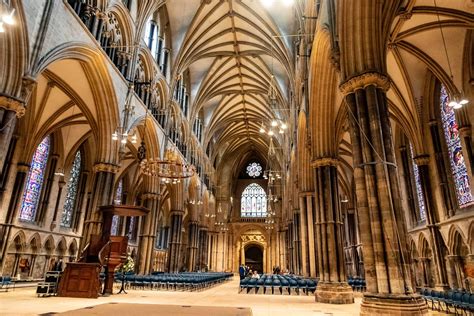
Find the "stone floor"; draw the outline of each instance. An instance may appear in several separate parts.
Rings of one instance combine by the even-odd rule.
[[[29,315],[64,312],[101,304],[105,304],[113,302],[120,303],[151,304],[208,306],[250,307],[254,316],[290,316],[349,315],[359,315],[361,297],[356,297],[354,304],[344,305],[335,305],[315,303],[313,296],[246,294],[238,294],[238,277],[233,280],[200,292],[188,292],[131,290],[126,294],[115,295],[93,299],[51,297],[39,298],[35,295],[35,288],[20,288],[6,293],[0,292],[0,315]]]

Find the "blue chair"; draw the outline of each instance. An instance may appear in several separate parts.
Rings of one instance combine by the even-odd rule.
[[[299,279],[297,280],[298,284],[298,288],[302,290],[306,295],[308,295],[307,290],[307,281],[304,279]]]
[[[251,292],[250,291],[250,290],[255,289],[255,293],[256,293],[257,283],[257,279],[250,279],[250,280],[247,287],[247,293]]]

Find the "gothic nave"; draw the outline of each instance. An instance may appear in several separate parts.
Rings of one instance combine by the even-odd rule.
[[[474,0],[0,0],[0,277],[0,314],[38,314],[71,311],[108,302],[215,306],[248,308],[234,315],[324,315],[425,315],[445,312],[467,315],[474,312],[474,194],[471,188],[474,174],[474,107]],[[37,292],[50,272],[57,276],[54,292],[59,297],[37,298]],[[463,301],[437,299],[433,293]],[[128,294],[119,293],[121,279]],[[87,287],[75,302],[70,298]],[[99,300],[85,299],[86,292]]]

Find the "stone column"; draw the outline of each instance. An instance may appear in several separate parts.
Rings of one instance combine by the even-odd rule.
[[[308,248],[309,244],[308,231],[308,219],[307,212],[306,201],[305,197],[300,195],[299,198],[299,204],[301,212],[300,215],[300,224],[301,254],[300,253],[301,259],[301,274],[305,276],[309,276],[309,259]]]
[[[430,242],[432,248],[435,270],[436,270],[435,277],[435,287],[439,289],[449,289],[444,257],[446,256],[444,242],[438,227],[439,222],[439,218],[434,199],[434,192],[431,183],[429,173],[429,155],[421,155],[414,158],[414,160],[418,167],[419,175],[422,188],[425,207],[427,226],[430,232]]]
[[[354,302],[353,291],[346,281],[345,262],[344,257],[343,224],[338,191],[337,160],[332,158],[322,158],[312,162],[315,174],[315,204],[316,216],[315,220],[316,228],[316,232],[318,268],[319,281],[315,296],[317,302],[337,304],[346,304]]]
[[[361,307],[361,315],[375,315],[386,314],[393,315],[403,313],[418,315],[427,314],[427,309],[424,300],[411,289],[409,263],[403,259],[408,258],[407,233],[400,203],[399,186],[386,95],[386,91],[389,87],[389,81],[384,75],[377,73],[367,73],[352,78],[341,85],[349,113],[351,138],[353,149],[354,176],[356,188],[357,203],[360,219],[361,241],[363,245],[364,262],[367,287]]]
[[[293,272],[295,271],[293,247],[293,223],[289,222],[285,237],[286,242],[287,254],[288,267],[287,268],[291,271],[289,272]]]
[[[101,234],[102,224],[102,215],[99,210],[100,206],[112,204],[113,196],[113,190],[115,174],[118,170],[118,166],[110,163],[99,163],[94,166],[94,183],[91,192],[91,196],[87,211],[86,212],[86,217],[84,223],[83,237],[81,241],[81,245],[78,251],[81,251],[90,240],[91,234]]]
[[[159,212],[160,206],[160,195],[156,193],[147,193],[142,196],[144,201],[144,206],[151,211],[142,219],[142,228],[141,233],[139,237],[139,247],[138,245],[139,260],[138,265],[140,274],[147,274],[151,273],[153,260],[153,254],[155,242],[156,234],[156,226],[157,216]]]
[[[171,220],[169,244],[168,259],[168,273],[175,273],[179,272],[180,264],[180,257],[182,238],[182,224],[184,212],[181,210],[171,210]]]
[[[189,223],[188,232],[188,245],[187,249],[188,253],[187,260],[187,270],[190,271],[195,271],[195,269],[198,263],[198,253],[199,235],[198,224],[196,221],[192,221]]]
[[[16,216],[18,205],[22,197],[23,189],[25,180],[27,176],[30,166],[26,164],[17,164],[17,171],[6,216],[5,220],[5,224],[0,224],[0,237],[1,255],[0,260],[2,269],[4,267],[7,251],[8,241],[10,238],[12,225]]]
[[[301,253],[301,241],[300,232],[301,228],[300,215],[299,209],[295,209],[293,215],[293,235],[294,251],[294,271],[292,271],[296,274],[301,275],[301,260],[302,262]]]
[[[57,225],[57,217],[59,210],[59,205],[61,198],[63,188],[66,183],[63,177],[61,177],[59,182],[58,183],[58,191],[56,200],[55,207],[51,224],[50,225],[50,229],[52,232]],[[60,223],[61,221],[63,219],[60,219]]]

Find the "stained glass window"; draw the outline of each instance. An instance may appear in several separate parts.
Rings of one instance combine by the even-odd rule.
[[[133,217],[135,216],[131,217],[130,218],[129,225],[128,236],[129,240],[134,241],[136,240],[136,227],[137,217]]]
[[[50,148],[50,137],[46,136],[38,146],[33,156],[31,164],[27,178],[22,201],[19,219],[27,221],[35,221],[37,209],[45,174]]]
[[[67,193],[65,201],[64,210],[62,216],[61,222],[61,226],[66,227],[71,227],[74,210],[75,205],[76,201],[79,182],[81,167],[81,155],[80,151],[77,151],[70,173],[70,176],[67,187]]]
[[[260,164],[258,163],[253,162],[248,165],[246,170],[248,175],[254,178],[260,176],[261,172],[262,172],[262,168]]]
[[[425,221],[426,219],[426,215],[424,199],[422,187],[420,179],[419,171],[418,166],[415,162],[413,158],[413,156],[414,158],[412,145],[410,143],[410,153],[411,155],[415,181],[415,185],[417,197],[418,204],[419,216],[420,221]]]
[[[119,180],[115,194],[114,199],[114,204],[116,205],[120,205],[122,204],[123,184],[123,178]],[[120,219],[118,215],[114,215],[112,219],[111,234],[115,236],[119,234],[118,229],[119,231],[119,225]]]
[[[454,109],[448,105],[450,101],[446,89],[442,84],[440,94],[441,117],[443,125],[445,137],[448,149],[448,153],[451,167],[456,190],[457,201],[460,207],[465,206],[473,202],[467,170],[462,151],[462,147],[457,123],[456,121]]]
[[[265,217],[267,212],[267,196],[263,188],[259,184],[253,183],[246,187],[242,194],[241,199],[241,217]]]

